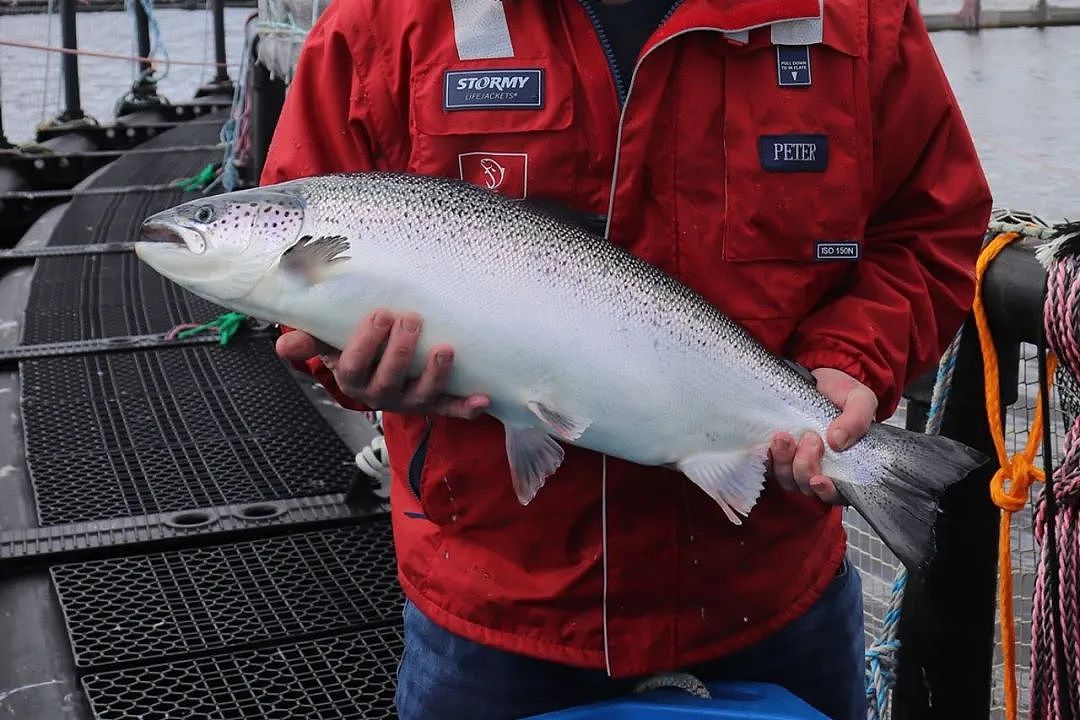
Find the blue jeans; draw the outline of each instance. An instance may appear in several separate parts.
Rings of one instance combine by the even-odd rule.
[[[400,720],[509,720],[629,694],[640,679],[611,679],[603,671],[579,669],[490,648],[454,635],[433,623],[408,601],[404,610],[405,646],[398,673],[397,708]],[[807,613],[759,643],[725,657],[683,669],[708,682],[730,680],[770,682],[781,685],[834,720],[866,720],[864,665],[864,634],[861,580],[856,569],[846,561],[820,600]]]

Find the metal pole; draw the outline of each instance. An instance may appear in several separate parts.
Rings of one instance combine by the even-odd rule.
[[[250,124],[251,148],[251,182],[257,184],[263,168],[268,150],[285,99],[286,85],[279,79],[272,79],[267,68],[259,63],[251,62],[249,78],[252,104]]]
[[[993,459],[945,492],[935,529],[937,553],[924,573],[910,573],[901,608],[897,678],[892,701],[892,717],[897,720],[917,718],[938,719],[989,717],[991,696],[996,598],[998,525],[1000,512],[989,496],[989,482],[996,468]],[[954,384],[941,426],[941,434],[965,443],[994,459],[996,455],[986,416],[982,358],[973,321],[966,324],[954,374]],[[1014,401],[1017,390],[1018,345],[999,348],[1003,408]],[[908,429],[923,430],[932,382],[908,403]]]
[[[2,89],[0,89],[0,149],[7,149],[13,147],[13,146],[7,139],[4,133],[2,106]]]
[[[224,0],[213,0],[212,6],[214,30],[215,54],[215,60],[217,64],[216,74],[213,80],[214,84],[230,82],[226,64],[225,24],[224,13]]]
[[[135,1],[135,20],[138,50],[139,57],[149,58],[151,50],[151,43],[149,27],[149,19],[144,6],[137,0]],[[145,75],[151,71],[152,65],[150,61],[140,61],[140,72]]]
[[[60,117],[60,121],[67,122],[83,119],[84,115],[80,101],[78,62],[77,54],[72,53],[64,53],[61,60],[65,91],[65,110]],[[75,0],[59,0],[62,36],[62,46],[69,50],[77,50],[76,13]]]

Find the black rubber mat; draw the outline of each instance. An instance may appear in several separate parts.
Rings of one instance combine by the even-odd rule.
[[[224,310],[191,294],[160,276],[130,253],[104,255],[39,259],[25,313],[22,344],[34,344],[164,332],[181,323],[208,321]],[[151,213],[199,196],[176,189],[152,192],[130,192],[75,196],[52,233],[49,245],[93,244],[135,241],[142,221]],[[159,185],[197,174],[207,164],[221,159],[220,149],[176,154],[166,159],[135,155],[119,158],[93,180],[92,187],[121,187],[131,185]],[[177,127],[139,147],[144,148],[211,144],[217,141],[221,124],[214,122]]]
[[[81,668],[179,658],[206,651],[329,635],[399,621],[403,599],[397,580],[389,519],[384,517],[360,525],[245,542],[58,566],[52,569],[53,581],[62,606],[77,666]]]
[[[399,626],[388,626],[324,639],[85,676],[82,682],[96,720],[173,720],[178,717],[187,720],[373,720],[394,717],[395,670],[404,645]]]
[[[271,340],[249,340],[224,346],[207,346],[26,361],[22,363],[22,404],[27,457],[40,521],[43,525],[112,518],[202,507],[345,491],[357,471],[350,452],[309,401],[273,350]]]
[[[203,323],[223,313],[223,309],[186,291],[157,273],[131,253],[48,258],[38,260],[23,326],[22,344],[26,345],[129,335],[164,333],[183,323]]]
[[[75,197],[54,230],[49,245],[133,241],[143,219],[149,214],[198,196],[177,188],[149,193],[133,192]],[[195,176],[209,163],[222,160],[222,150],[178,153],[167,158],[149,158],[138,154],[122,157],[111,164],[93,180],[91,187],[115,187],[166,184]],[[220,110],[207,115],[211,122],[197,122],[178,126],[140,145],[140,149],[175,146],[210,145],[219,142],[221,129],[228,111]]]

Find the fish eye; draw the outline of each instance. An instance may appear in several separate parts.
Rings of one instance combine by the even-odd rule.
[[[215,208],[211,205],[203,205],[197,208],[193,216],[194,220],[200,223],[206,224],[212,222],[215,218],[217,214]]]

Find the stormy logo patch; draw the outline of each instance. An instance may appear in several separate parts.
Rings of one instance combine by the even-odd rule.
[[[544,70],[539,68],[522,69],[501,69],[454,71],[444,71],[444,110],[483,109],[527,109],[538,110],[544,107]]]

